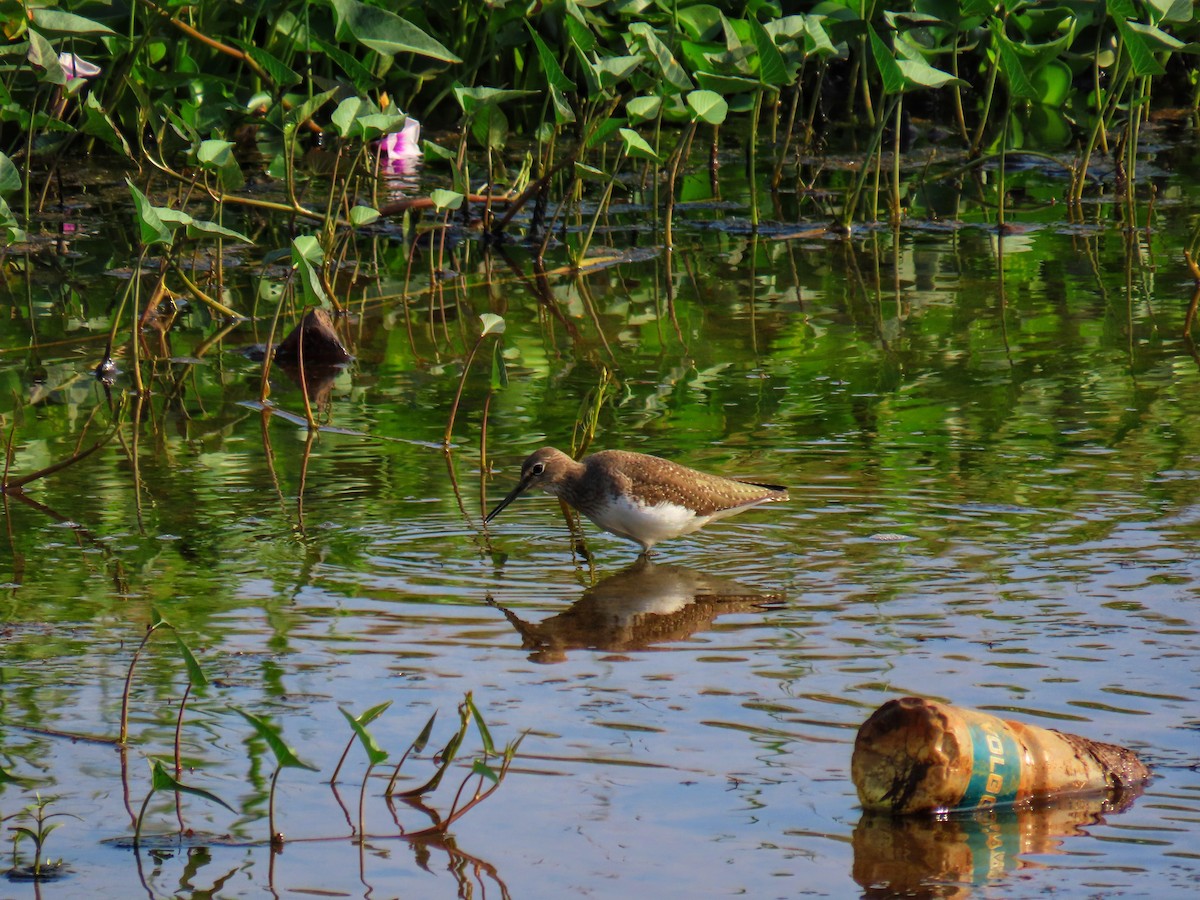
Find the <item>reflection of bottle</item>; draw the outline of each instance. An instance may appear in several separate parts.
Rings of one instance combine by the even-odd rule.
[[[974,886],[1003,877],[1010,871],[1038,864],[1020,857],[1032,854],[1043,855],[1061,852],[1062,838],[1086,834],[1087,826],[1103,821],[1103,814],[1122,810],[1107,797],[1095,794],[1057,798],[1053,804],[980,808],[932,817],[899,817],[866,811],[855,828],[852,840],[854,851],[853,877],[869,897],[897,896],[969,897]],[[1132,802],[1134,794],[1123,794],[1122,804]]]
[[[980,712],[912,697],[893,700],[880,707],[859,729],[852,759],[852,777],[864,809],[901,814],[928,811],[982,807],[1026,801],[1068,792],[1113,792],[1139,785],[1149,777],[1149,770],[1126,748],[1000,718]]]

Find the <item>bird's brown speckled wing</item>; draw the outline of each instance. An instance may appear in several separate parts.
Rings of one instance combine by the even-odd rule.
[[[698,471],[664,459],[627,451],[603,451],[589,457],[585,462],[589,468],[599,468],[604,474],[604,478],[594,478],[592,483],[598,485],[603,482],[610,493],[623,492],[649,505],[667,502],[690,508],[700,516],[710,516],[719,512],[760,503],[786,500],[788,496],[785,488],[735,480]]]

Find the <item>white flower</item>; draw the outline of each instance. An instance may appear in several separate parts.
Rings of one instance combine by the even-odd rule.
[[[64,52],[59,54],[58,61],[68,79],[86,79],[94,77],[101,72],[101,68],[71,53]]]

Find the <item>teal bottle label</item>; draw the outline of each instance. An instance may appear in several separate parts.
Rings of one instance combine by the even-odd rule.
[[[967,788],[958,804],[959,808],[985,807],[1000,804],[1012,803],[1016,798],[1020,780],[1021,762],[1018,748],[1014,739],[996,723],[985,721],[981,723],[969,723],[968,727],[972,743],[973,761],[972,771]]]

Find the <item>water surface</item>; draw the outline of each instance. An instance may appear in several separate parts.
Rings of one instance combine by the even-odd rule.
[[[382,270],[353,288],[345,336],[356,358],[316,401],[326,430],[310,441],[299,388],[277,371],[270,402],[293,418],[262,413],[252,345],[266,341],[269,319],[243,323],[207,347],[221,326],[189,307],[163,336],[151,332],[152,393],[138,403],[125,372],[110,389],[93,379],[117,290],[111,222],[85,220],[69,251],[10,257],[0,360],[1,410],[17,476],[48,466],[116,432],[93,455],[32,484],[4,506],[0,763],[24,783],[2,786],[0,813],[10,817],[40,794],[62,817],[45,850],[70,870],[40,896],[256,897],[265,895],[599,897],[639,895],[877,896],[879,879],[925,896],[1182,896],[1200,878],[1198,745],[1200,358],[1182,330],[1192,285],[1179,259],[1196,200],[1164,175],[1154,228],[1127,232],[1103,203],[1073,223],[1041,204],[1016,211],[1029,227],[1001,239],[981,222],[921,223],[839,239],[809,220],[743,228],[744,207],[683,207],[675,253],[637,247],[637,208],[604,236],[627,261],[537,284],[526,248],[489,257],[470,239],[456,247],[450,278],[416,273],[404,298],[406,246],[397,230],[373,237]],[[1049,815],[887,826],[862,816],[848,773],[855,728],[882,702],[911,693],[1136,748],[1157,777],[1127,810],[1073,802]],[[550,497],[522,497],[484,532],[480,512],[510,489],[524,454],[548,442],[568,450],[577,417],[598,409],[596,445],[648,451],[715,472],[787,483],[793,498],[658,547],[652,565],[635,564],[636,547],[583,524],[581,545]],[[430,749],[405,765],[409,786],[427,777],[469,690],[499,745],[528,733],[501,790],[454,825],[452,841],[409,843],[397,835],[429,825],[427,813],[381,799],[386,776],[372,776],[366,793],[364,842],[353,841],[365,756],[356,746],[335,790],[326,783],[351,734],[341,713],[393,703],[370,730],[394,761],[440,709]],[[135,855],[124,840],[151,782],[146,757],[169,758],[187,672],[169,635],[153,636],[136,668],[125,762],[113,746],[58,735],[115,736],[126,672],[154,609],[178,629],[212,683],[190,699],[182,736],[185,782],[215,793],[239,812],[183,797],[184,840],[168,793],[152,800],[146,829],[161,837]],[[269,716],[316,771],[285,770],[276,803],[285,848],[274,857],[266,843],[271,755],[230,706]],[[438,446],[482,312],[504,315],[502,384],[486,343],[466,383],[448,458]],[[481,743],[475,734],[432,805],[444,814]],[[248,273],[230,283],[239,309],[254,304]],[[4,882],[2,896],[35,897],[32,883]]]

